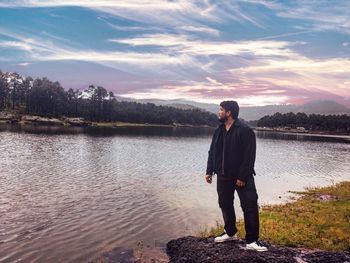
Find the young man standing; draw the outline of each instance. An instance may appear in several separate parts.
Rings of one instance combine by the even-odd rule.
[[[254,179],[255,172],[254,167],[256,151],[256,140],[254,132],[251,128],[238,119],[239,107],[236,101],[223,101],[220,105],[220,109],[218,114],[221,125],[215,130],[210,147],[205,178],[207,182],[211,184],[213,174],[217,174],[217,183],[218,201],[223,215],[225,232],[221,235],[215,238],[215,242],[224,242],[236,239],[237,230],[235,213],[233,203],[235,190],[237,190],[244,216],[244,221],[246,233],[246,248],[258,251],[267,251],[267,248],[262,245],[259,241],[259,217],[257,200],[258,196],[256,190]]]

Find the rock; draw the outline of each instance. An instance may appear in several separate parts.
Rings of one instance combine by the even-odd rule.
[[[18,122],[20,118],[19,115],[4,111],[0,111],[0,120],[3,121],[7,122],[8,123],[16,123]]]
[[[41,116],[29,115],[25,115],[21,117],[22,121],[27,122],[33,122],[37,121],[40,117]]]
[[[51,118],[41,117],[35,121],[39,124],[48,125],[63,125],[63,122],[60,120],[56,118]]]
[[[326,201],[335,200],[336,198],[334,196],[326,194],[323,194],[321,195],[317,198],[321,201]]]
[[[87,262],[90,263],[114,263],[118,262],[133,263],[136,261],[134,260],[133,259],[133,250],[131,249],[124,249],[120,247],[117,247],[112,250],[107,252],[105,252],[98,258],[94,260],[90,261]]]
[[[87,126],[90,124],[83,119],[85,118],[68,118],[67,117],[63,118],[63,119],[66,125],[67,124],[71,126]]]
[[[136,249],[117,247],[103,253],[97,258],[87,262],[90,263],[147,263],[165,263],[169,262],[168,258],[163,248],[159,247],[151,247],[147,246],[147,247],[140,249]]]
[[[56,118],[54,118],[42,117],[34,115],[25,115],[20,119],[25,123],[29,123],[45,125],[64,125],[64,123],[60,120]]]
[[[202,238],[189,236],[167,242],[167,253],[169,257],[169,262],[172,263],[198,262],[205,263],[226,263],[230,262],[234,263],[257,262],[267,262],[271,263],[276,262],[297,262],[301,263],[306,262],[325,262],[329,263],[346,262],[350,262],[350,254],[347,252],[331,252],[315,250],[295,248],[271,245],[265,242],[261,242],[270,249],[266,252],[259,252],[247,250],[244,249],[245,243],[243,240],[239,240],[223,243],[214,243],[214,238]]]

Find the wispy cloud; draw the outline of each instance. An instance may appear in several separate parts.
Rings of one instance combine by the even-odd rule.
[[[312,1],[298,0],[293,1],[287,1],[283,2],[279,1],[271,1],[270,5],[265,1],[263,1],[267,7],[276,11],[278,16],[283,17],[297,19],[301,21],[308,21],[312,30],[326,31],[338,31],[346,34],[350,34],[350,15],[348,10],[350,10],[350,1],[341,1],[331,2],[326,0]]]
[[[181,26],[176,29],[188,32],[198,32],[202,33],[209,34],[217,36],[221,33],[220,32],[219,30],[208,27],[202,26],[192,26],[189,25],[185,26]]]
[[[82,50],[73,48],[63,44],[55,45],[42,39],[26,38],[11,34],[6,36],[16,37],[15,41],[8,41],[0,42],[0,46],[8,46],[26,51],[31,61],[85,61],[144,75],[152,73],[155,80],[155,86],[142,92],[131,92],[132,96],[157,96],[160,92],[167,91],[165,97],[182,97],[186,95],[193,98],[214,101],[219,100],[223,97],[239,98],[246,103],[256,101],[259,96],[261,104],[276,102],[288,102],[288,97],[305,89],[317,92],[323,91],[328,93],[329,87],[335,88],[335,94],[346,96],[348,92],[348,84],[350,73],[350,60],[342,58],[336,58],[319,60],[308,58],[290,49],[298,43],[284,41],[268,40],[226,42],[196,40],[184,35],[177,35],[156,34],[124,39],[113,39],[109,41],[134,46],[155,46],[153,53],[145,52],[127,52]],[[197,80],[183,81],[180,78],[190,78],[194,67],[201,69],[203,76]],[[169,78],[173,79],[173,83],[164,85]],[[217,71],[217,64],[221,64],[221,70]],[[226,56],[236,59],[227,61]],[[217,62],[208,66],[207,63],[213,63],[215,57]],[[245,62],[237,64],[238,59]]]
[[[291,36],[295,36],[303,34],[311,33],[315,31],[313,30],[302,30],[304,31],[294,32],[286,33],[282,34],[274,35],[261,38],[258,39],[261,40],[266,40],[279,38],[283,38]]]
[[[157,88],[149,89],[144,92],[134,92],[123,94],[121,95],[125,97],[132,97],[137,99],[148,98],[168,99],[181,98],[185,98],[207,103],[218,103],[225,99],[235,99],[239,101],[241,105],[256,105],[254,106],[262,105],[283,103],[287,103],[289,98],[287,95],[281,94],[285,91],[276,92],[273,90],[269,93],[267,89],[260,91],[258,87],[255,92],[251,90],[248,94],[244,90],[245,87],[236,83],[223,83],[215,79],[208,77],[201,81],[186,81],[171,85],[164,85]]]
[[[0,47],[6,48],[17,49],[26,51],[30,51],[32,50],[32,46],[29,44],[25,42],[15,41],[0,41]]]
[[[184,45],[188,40],[187,41],[187,36],[176,35],[160,34],[152,34],[148,35],[144,35],[140,37],[131,38],[125,39],[109,39],[110,43],[111,42],[126,44],[136,46],[145,46],[149,45],[154,46],[175,46]]]
[[[113,62],[125,64],[130,64],[137,65],[141,67],[146,66],[165,65],[178,64],[182,64],[186,63],[186,59],[183,57],[174,57],[160,54],[148,53],[117,52],[102,52],[90,51],[68,50],[64,50],[64,52],[58,53],[54,53],[43,58],[37,58],[40,60],[50,60],[48,61],[57,60],[73,60],[93,62]]]
[[[101,12],[134,21],[138,21],[145,24],[149,24],[176,27],[180,29],[195,32],[206,32],[212,34],[218,34],[217,29],[210,28],[205,24],[209,21],[216,22],[223,22],[227,19],[232,19],[244,23],[250,23],[260,27],[264,27],[253,16],[243,12],[237,4],[230,3],[226,1],[221,1],[212,3],[206,0],[200,1],[195,1],[181,0],[175,1],[153,0],[146,1],[138,0],[119,1],[109,0],[93,1],[95,0],[54,0],[50,1],[42,0],[5,0],[0,3],[0,8],[33,8],[48,7],[52,8],[59,7],[75,6],[97,10]]]
[[[27,62],[23,62],[23,63],[16,64],[23,67],[26,67],[32,64],[32,63]]]
[[[237,55],[250,54],[258,56],[289,56],[296,53],[287,47],[294,45],[295,44],[284,41],[271,41],[267,40],[247,41],[232,41],[228,42],[224,41],[207,41],[191,39],[184,35],[154,34],[149,34],[138,37],[125,39],[111,39],[108,41],[136,46],[159,46],[168,47],[170,51],[192,55],[200,55],[204,56],[217,55]]]
[[[106,19],[102,18],[103,17],[98,16],[97,19],[105,23],[110,27],[117,30],[122,31],[136,31],[145,30],[145,28],[140,26],[129,26],[125,25],[123,26],[115,24],[110,22]],[[156,28],[148,28],[148,30],[153,30]]]
[[[311,98],[314,94],[326,96],[342,96],[349,99],[350,67],[349,59],[344,54],[348,51],[349,42],[343,36],[350,33],[349,2],[340,0],[335,4],[329,4],[329,1],[307,1],[303,0],[289,1],[260,0],[214,1],[205,0],[193,1],[180,0],[176,1],[151,0],[147,1],[135,0],[124,1],[96,0],[2,0],[0,4],[0,12],[14,8],[18,12],[31,7],[30,13],[49,9],[48,18],[53,11],[64,18],[66,9],[53,9],[57,7],[78,7],[74,11],[89,19],[86,26],[94,30],[106,29],[98,37],[90,38],[94,41],[89,42],[87,36],[83,34],[84,42],[78,37],[68,37],[79,35],[80,24],[72,28],[48,27],[43,26],[35,32],[28,26],[18,26],[0,27],[0,49],[16,55],[11,59],[11,64],[29,68],[33,62],[85,62],[116,72],[122,72],[131,76],[121,89],[124,96],[143,97],[181,98],[185,97],[201,101],[217,102],[226,98],[235,98],[240,100],[242,104],[259,105],[275,103],[287,103],[299,98]],[[310,43],[317,34],[324,31],[331,31],[342,36],[337,43],[340,51],[320,56],[312,55],[306,51],[314,50]],[[9,57],[3,51],[1,61],[8,61]],[[287,21],[285,30],[278,24],[283,20]],[[54,23],[59,23],[54,17]]]
[[[163,53],[135,52],[107,51],[100,51],[85,49],[71,47],[65,43],[60,42],[48,41],[47,39],[38,37],[28,38],[19,34],[15,34],[6,30],[0,28],[0,35],[6,36],[14,39],[14,41],[4,41],[0,42],[0,47],[11,48],[26,51],[27,59],[30,61],[81,61],[95,63],[117,69],[133,71],[137,69],[144,71],[159,71],[159,74],[164,74],[164,67],[168,66],[168,67],[180,65],[191,65],[191,58],[184,54],[175,56],[170,54]],[[59,40],[59,38],[52,37],[53,40]]]
[[[230,70],[230,72],[239,78],[243,76],[251,79],[258,83],[265,82],[271,87],[282,87],[285,89],[291,89],[300,92],[300,90],[307,90],[310,92],[332,92],[337,95],[347,97],[349,93],[349,87],[347,83],[350,75],[350,62],[348,59],[338,58],[322,60],[317,60],[311,59],[301,56],[288,60],[266,60],[264,65],[260,66],[255,66],[243,67]]]

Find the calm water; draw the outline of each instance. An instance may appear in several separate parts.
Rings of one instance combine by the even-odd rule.
[[[80,129],[32,128],[25,130],[11,127],[0,127],[0,262],[86,262],[115,247],[134,248],[139,240],[149,244],[164,244],[171,239],[185,235],[196,234],[203,227],[216,225],[216,221],[221,221],[221,213],[218,206],[215,184],[209,185],[205,183],[204,178],[208,150],[213,130],[193,128],[130,128],[102,130],[91,129],[82,134]],[[350,180],[350,144],[342,142],[332,142],[272,139],[265,134],[259,135],[257,140],[256,181],[260,204],[285,202],[288,195],[287,190],[300,190],[305,187],[328,185],[344,180]],[[237,212],[241,215],[238,199],[236,201]]]

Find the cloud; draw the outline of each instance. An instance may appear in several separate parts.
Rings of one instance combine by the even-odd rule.
[[[139,26],[122,26],[114,24],[101,17],[97,17],[98,20],[102,21],[112,28],[120,31],[135,31],[133,30],[137,31],[144,30],[144,28]],[[151,28],[150,30],[152,30]]]
[[[302,30],[304,31],[294,32],[286,33],[282,34],[274,35],[261,38],[258,39],[260,40],[266,40],[270,39],[283,38],[291,36],[293,36],[315,32],[314,30]]]
[[[120,43],[129,45],[138,46],[145,46],[149,45],[158,46],[173,46],[184,45],[188,40],[187,41],[187,36],[176,35],[162,34],[152,34],[148,35],[144,35],[140,37],[131,38],[125,39],[109,39],[110,42]]]
[[[27,62],[23,62],[23,63],[16,64],[23,67],[25,67],[31,65],[32,63]]]
[[[179,83],[176,85],[164,85],[157,88],[150,89],[145,92],[131,92],[120,95],[123,97],[130,97],[138,99],[151,98],[163,99],[167,100],[172,99],[179,99],[184,98],[206,103],[218,103],[225,99],[234,99],[239,101],[240,105],[245,106],[255,105],[256,106],[271,104],[279,104],[288,102],[289,97],[272,91],[270,94],[257,93],[255,94],[250,91],[250,94],[246,92],[242,92],[242,87],[232,88],[233,84],[229,85],[222,83],[208,77],[206,80],[198,82],[194,81],[190,81]]]
[[[213,29],[208,26],[208,22],[214,22],[218,23],[227,21],[228,19],[237,21],[241,23],[248,23],[259,27],[263,27],[260,22],[255,19],[254,16],[242,11],[239,5],[224,1],[220,1],[212,3],[206,0],[200,1],[176,0],[178,1],[151,0],[147,1],[137,0],[120,1],[108,0],[54,0],[50,1],[42,0],[5,0],[0,3],[0,8],[49,8],[73,6],[92,9],[114,16],[124,18],[133,21],[137,21],[147,25],[157,25],[162,27],[167,26],[172,28],[195,32],[204,32],[216,35],[218,33],[217,29]]]
[[[64,52],[58,53],[54,53],[43,58],[38,58],[38,60],[48,61],[61,60],[72,60],[94,62],[113,62],[125,64],[129,64],[136,65],[141,67],[148,66],[163,65],[182,64],[186,63],[186,57],[176,57],[159,54],[145,53],[121,52],[104,52],[72,50],[65,50]]]
[[[21,61],[26,60],[31,62],[64,61],[75,61],[91,63],[137,75],[141,78],[151,76],[156,79],[162,79],[163,81],[168,79],[177,78],[182,74],[188,74],[184,68],[193,65],[194,62],[191,57],[184,54],[180,54],[174,55],[161,52],[151,52],[113,51],[83,49],[79,47],[73,47],[64,43],[54,36],[50,39],[48,39],[37,36],[30,38],[23,34],[16,34],[4,29],[0,28],[0,35],[14,39],[13,41],[6,41],[0,42],[0,47],[3,46],[7,48],[11,48],[23,51],[20,56],[17,57],[17,61]],[[8,61],[8,58],[0,58],[1,61]]]
[[[300,94],[301,90],[306,90],[309,92],[321,92],[326,93],[331,92],[340,96],[349,97],[349,87],[346,81],[349,81],[350,71],[350,60],[343,58],[336,58],[320,60],[312,59],[300,56],[287,60],[265,60],[266,63],[260,66],[252,66],[236,68],[229,71],[238,78],[245,77],[251,79],[256,83],[268,83],[268,86],[273,87],[282,87],[289,90],[295,90],[294,94]]]
[[[232,41],[228,42],[224,41],[207,41],[191,39],[184,35],[154,34],[149,34],[147,35],[143,35],[139,37],[123,39],[111,39],[108,41],[119,43],[135,46],[151,46],[168,47],[170,52],[179,53],[184,53],[188,55],[200,56],[221,55],[232,55],[251,54],[257,56],[291,56],[296,53],[287,47],[294,46],[294,43],[283,41],[260,40],[250,41]]]
[[[290,1],[282,2],[272,1],[270,6],[266,1],[262,1],[266,4],[265,6],[275,11],[278,16],[285,18],[291,18],[310,23],[309,30],[327,31],[336,31],[347,34],[350,34],[350,24],[349,19],[350,1],[338,1],[335,3],[325,0],[313,1],[297,0],[294,1]]]
[[[26,51],[30,51],[32,50],[32,46],[29,44],[25,42],[15,41],[0,41],[0,47],[5,48],[17,49]]]
[[[268,103],[286,102],[304,93],[308,97],[312,92],[327,93],[331,87],[334,94],[346,97],[348,93],[348,87],[350,72],[350,60],[345,58],[313,59],[303,56],[290,48],[303,43],[271,40],[241,41],[207,41],[191,38],[186,35],[154,34],[141,35],[133,38],[111,39],[110,41],[128,46],[141,47],[147,46],[152,47],[152,53],[141,50],[139,52],[103,51],[73,48],[54,36],[49,41],[40,37],[30,38],[0,30],[0,34],[13,38],[13,41],[0,41],[0,46],[14,48],[27,52],[27,61],[81,61],[93,63],[129,72],[138,76],[147,76],[152,79],[153,87],[149,85],[124,93],[124,96],[142,97],[140,96],[157,97],[161,93],[163,98],[181,98],[186,96],[198,100],[218,101],[227,98],[238,98],[246,104],[251,103],[262,105]]]
[[[194,66],[206,66],[206,70],[208,70],[207,62],[211,60],[207,56],[227,56],[225,55],[245,56],[249,55],[254,57],[275,56],[287,57],[297,55],[292,51],[288,47],[294,44],[280,41],[237,41],[233,42],[192,40],[188,36],[184,35],[155,34],[143,35],[139,37],[123,39],[111,39],[108,41],[134,46],[156,46],[160,49],[154,49],[152,53],[144,51],[137,52],[105,51],[88,50],[74,48],[67,44],[61,39],[52,35],[46,34],[44,36],[51,36],[51,41],[41,37],[29,38],[18,34],[10,33],[5,30],[0,30],[0,34],[16,39],[13,41],[6,41],[0,42],[1,46],[20,49],[28,52],[28,58],[34,61],[75,60],[82,61],[87,61],[95,63],[108,63],[131,64],[136,67],[143,67],[154,66],[157,68],[168,65],[179,65],[186,68]]]
[[[306,43],[302,41],[285,41],[284,39],[310,33],[316,34],[326,29],[349,34],[350,23],[346,1],[333,5],[321,0],[313,2],[297,0],[292,2],[255,0],[221,1],[169,1],[151,0],[146,2],[139,0],[120,1],[58,0],[49,1],[39,0],[5,0],[0,3],[0,8],[51,8],[67,6],[76,6],[95,10],[99,24],[122,32],[114,32],[92,49],[48,31],[42,31],[32,36],[25,30],[16,34],[0,27],[0,33],[6,40],[0,40],[0,50],[20,51],[14,61],[23,67],[37,61],[77,61],[91,63],[133,74],[136,79],[148,79],[147,85],[142,85],[142,81],[130,84],[130,89],[123,89],[124,96],[149,96],[171,98],[191,97],[196,100],[219,101],[226,98],[238,98],[247,104],[261,105],[271,103],[286,103],[299,97],[310,97],[314,94],[349,97],[350,67],[348,58],[328,56],[322,59],[308,57],[299,51]],[[276,33],[268,27],[277,15],[280,19],[299,21],[296,25],[291,24],[284,33]],[[259,36],[268,32],[267,37],[252,39],[255,33],[246,38],[227,34],[242,30],[243,23],[244,29],[254,28],[254,32],[259,32]],[[247,7],[259,6],[263,10],[270,9],[275,13],[270,17],[255,15],[246,8],[242,8],[242,3]],[[227,26],[233,24],[239,28],[227,30]],[[349,42],[343,42],[342,47],[349,47]],[[117,22],[126,19],[124,26]]]
[[[219,30],[208,27],[202,26],[196,26],[184,25],[186,26],[181,26],[176,29],[188,32],[193,32],[209,34],[217,36],[219,36],[220,32]]]

